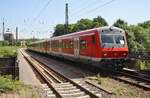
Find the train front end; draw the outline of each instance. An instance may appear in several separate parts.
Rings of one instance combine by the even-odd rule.
[[[104,64],[115,66],[114,65],[120,66],[118,65],[121,64],[127,59],[128,55],[128,49],[126,35],[125,31],[119,28],[115,27],[102,27],[104,28],[100,28],[99,34],[100,42],[100,52],[99,50],[100,54],[99,52],[101,59],[101,63]]]

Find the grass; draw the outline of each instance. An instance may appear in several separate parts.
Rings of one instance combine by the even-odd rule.
[[[148,61],[144,60],[143,61],[141,60],[137,60],[136,65],[137,66],[139,66],[137,67],[141,69],[139,70],[150,70],[150,61],[146,60]]]
[[[90,77],[89,79],[96,83],[97,83],[103,88],[110,91],[114,92],[118,97],[119,98],[146,98],[145,95],[146,97],[145,93],[139,91],[141,91],[141,90],[133,88],[134,87],[131,87],[127,84],[125,84],[121,82],[119,82],[108,77],[104,77],[99,74],[94,77]],[[145,97],[140,97],[141,95]]]
[[[21,85],[21,82],[20,82],[16,80],[12,80],[12,78],[9,74],[9,76],[0,76],[0,92],[14,91],[17,89],[17,86]]]
[[[30,85],[26,85],[21,82],[17,80],[12,80],[12,77],[10,76],[0,76],[0,98],[5,94],[5,96],[9,95],[13,96],[15,95],[20,96],[16,98],[39,98],[37,93]],[[10,97],[6,97],[4,98],[8,98]]]
[[[17,50],[17,49],[21,47],[17,46],[0,46],[0,57],[5,57],[16,56]]]

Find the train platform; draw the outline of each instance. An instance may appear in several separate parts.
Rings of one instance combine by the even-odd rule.
[[[24,57],[21,52],[21,50],[18,50],[18,56],[17,57],[19,69],[19,80],[28,85],[40,85],[41,84],[40,81],[37,77],[35,73],[32,69],[32,68],[29,63],[28,63]]]

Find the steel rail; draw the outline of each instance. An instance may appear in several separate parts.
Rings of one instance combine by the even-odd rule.
[[[72,80],[59,73],[51,68],[48,68],[51,70],[56,73],[60,76],[63,77],[63,78],[77,87],[82,91],[84,92],[92,98],[98,98],[100,97],[96,95],[86,89],[78,84]],[[47,65],[37,59],[32,56],[33,58],[43,65],[47,66]]]
[[[34,68],[35,70],[36,68],[36,70],[42,78],[52,90],[56,95],[58,98],[63,98],[59,92],[54,88],[56,87],[52,87],[54,86],[50,84],[52,83],[47,76],[46,78],[45,75],[40,71],[42,70],[40,70],[36,67],[34,66],[36,65],[34,61],[32,61],[30,56],[26,56],[28,55],[26,54],[22,51],[21,52],[24,57]]]
[[[57,76],[64,78],[64,80],[66,80],[67,82],[69,82],[81,90],[81,91],[85,92],[86,94],[89,95],[91,98],[99,98],[99,96],[90,91],[75,82],[74,81],[68,78],[53,69],[49,67],[48,67],[48,65],[39,60],[33,56],[31,56],[33,59],[40,63],[42,66],[46,67],[48,70],[51,70],[52,72],[55,73]],[[116,96],[114,93],[110,93],[108,91],[105,90],[102,90],[102,88],[100,90],[101,90],[110,96],[114,96],[114,95]],[[109,98],[112,98],[112,97],[109,97]],[[114,98],[114,97],[113,98]]]
[[[124,79],[120,77],[114,76],[114,75],[109,75],[112,78],[116,80],[119,80],[119,81],[125,82],[125,83],[128,83],[128,84],[133,85],[139,87],[139,88],[143,88],[144,90],[150,90],[150,86],[147,85],[142,85],[142,83],[145,83],[146,82],[146,83],[150,83],[150,80],[149,79],[141,78],[142,77],[135,76],[128,73],[125,73],[125,72],[120,72],[120,71],[112,71],[113,73],[118,74],[124,76],[125,78],[128,78],[131,79],[131,80],[128,80],[128,79]],[[135,78],[136,80],[134,80]],[[133,80],[132,82],[131,80]],[[133,81],[135,81],[133,82]],[[140,83],[141,83],[141,84]]]

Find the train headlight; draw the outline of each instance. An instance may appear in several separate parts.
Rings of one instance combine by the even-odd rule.
[[[125,56],[128,54],[124,53],[122,54]]]
[[[102,54],[106,57],[107,55],[107,53]]]

